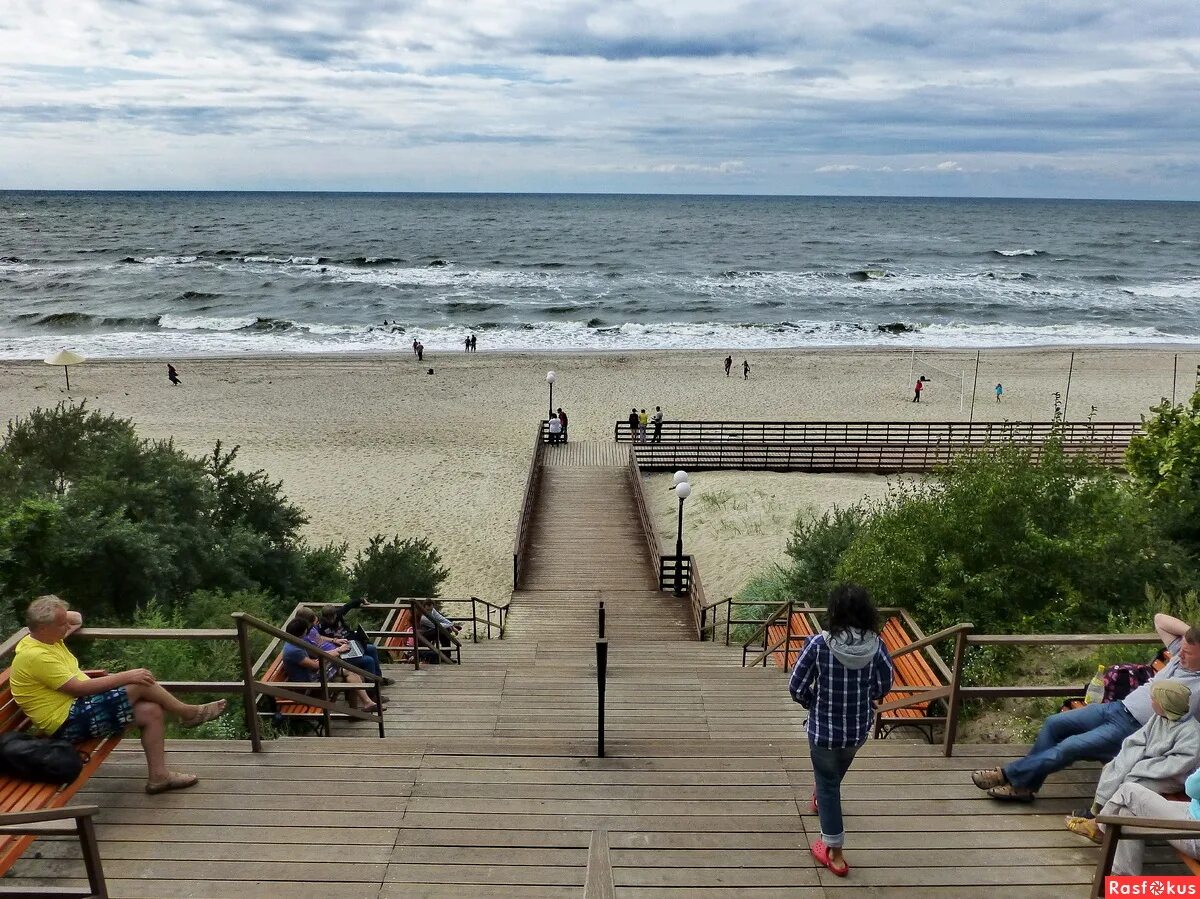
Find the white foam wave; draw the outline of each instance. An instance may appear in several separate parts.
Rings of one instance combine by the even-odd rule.
[[[945,324],[925,326],[918,331],[894,335],[851,323],[798,321],[772,325],[737,325],[702,323],[633,323],[597,330],[578,322],[548,323],[476,332],[482,351],[693,349],[743,350],[869,346],[932,348],[971,348],[1040,345],[1089,345],[1184,344],[1200,346],[1200,337],[1162,332],[1154,328],[1081,325],[1026,326]],[[89,357],[165,358],[288,354],[393,352],[406,350],[414,338],[422,340],[431,354],[462,352],[462,339],[468,331],[460,327],[416,327],[401,333],[330,328],[328,333],[319,333],[312,327],[281,332],[236,330],[253,320],[205,320],[209,325],[224,321],[228,327],[193,330],[138,331],[73,335],[76,350]],[[52,350],[57,338],[46,336],[0,337],[0,359],[38,359]]]
[[[1039,255],[1040,251],[1033,249],[1023,249],[1009,250],[1002,249],[994,251],[1002,256],[1009,257],[1015,257],[1024,256],[1031,257]]]
[[[139,261],[144,264],[155,265],[180,265],[189,264],[197,261],[198,257],[194,255],[158,255],[145,257]]]
[[[1162,299],[1200,299],[1200,277],[1178,281],[1163,281],[1142,285],[1132,285],[1126,288],[1126,292],[1138,296]]]
[[[236,331],[254,324],[258,319],[254,316],[226,317],[192,316],[169,314],[163,314],[158,322],[161,328],[183,331],[194,331],[199,330],[225,332]]]

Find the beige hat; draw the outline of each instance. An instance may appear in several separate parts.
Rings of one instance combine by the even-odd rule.
[[[1173,721],[1178,720],[1189,712],[1191,696],[1190,691],[1187,686],[1177,680],[1156,680],[1151,687],[1151,695],[1162,710],[1165,717]]]

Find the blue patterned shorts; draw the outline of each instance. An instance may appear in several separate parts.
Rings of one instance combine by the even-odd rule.
[[[77,698],[72,705],[67,719],[56,733],[56,737],[76,743],[93,738],[120,734],[133,719],[133,711],[126,689],[122,687],[91,696]]]

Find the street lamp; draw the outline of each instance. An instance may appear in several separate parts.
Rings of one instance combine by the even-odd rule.
[[[552,370],[547,372],[546,377],[546,381],[549,386],[549,413],[548,418],[554,416],[553,392],[553,388],[556,377],[556,373]]]
[[[678,517],[674,595],[680,597],[684,595],[682,587],[683,579],[683,553],[682,534],[683,512],[684,501],[690,496],[691,488],[687,473],[681,470],[676,472],[674,476],[674,491],[679,500]]]

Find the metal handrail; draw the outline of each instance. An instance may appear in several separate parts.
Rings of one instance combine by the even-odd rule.
[[[1140,422],[957,422],[872,421],[868,422],[826,421],[698,421],[676,420],[664,422],[659,443],[688,442],[704,443],[757,442],[830,444],[859,442],[882,443],[941,442],[955,444],[982,444],[994,441],[1017,442],[1056,439],[1066,442],[1127,442],[1142,431]],[[615,442],[634,442],[626,421],[616,420],[613,435]]]

